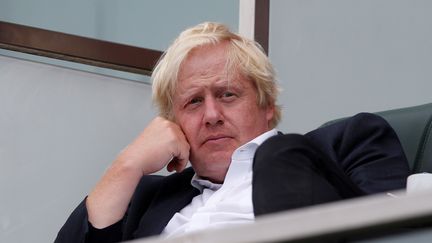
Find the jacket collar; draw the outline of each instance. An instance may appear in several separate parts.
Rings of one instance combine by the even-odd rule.
[[[166,177],[163,181],[158,192],[152,201],[147,210],[143,215],[140,221],[138,229],[133,234],[135,238],[145,237],[160,234],[174,215],[191,202],[194,197],[199,194],[199,190],[191,186],[191,179],[194,173],[193,168],[187,168],[184,172]]]

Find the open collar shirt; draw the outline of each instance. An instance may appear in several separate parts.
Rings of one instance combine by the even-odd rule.
[[[254,221],[254,217],[252,201],[252,164],[254,155],[256,150],[260,144],[270,137],[277,134],[277,130],[273,129],[264,133],[236,149],[233,153],[230,165],[223,184],[212,183],[211,181],[203,179],[196,175],[192,179],[191,184],[202,193],[192,199],[191,203],[175,214],[164,229],[163,234],[168,237],[180,235],[199,230],[213,228],[217,228],[240,224],[249,223]]]

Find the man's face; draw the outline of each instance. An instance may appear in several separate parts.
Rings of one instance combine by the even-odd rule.
[[[179,72],[177,88],[174,97],[173,108],[175,120],[180,126],[185,134],[191,148],[189,158],[196,173],[202,177],[207,178],[215,182],[223,182],[231,160],[231,156],[235,149],[261,134],[269,130],[269,122],[273,116],[273,107],[260,108],[257,104],[257,92],[252,82],[238,74],[227,74],[225,67],[227,42],[215,45],[208,45],[194,49],[183,63]]]

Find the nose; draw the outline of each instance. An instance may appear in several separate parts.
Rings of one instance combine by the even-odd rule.
[[[214,98],[207,98],[205,101],[205,108],[203,118],[205,125],[209,127],[212,126],[218,125],[222,125],[224,123],[223,120],[222,108]]]

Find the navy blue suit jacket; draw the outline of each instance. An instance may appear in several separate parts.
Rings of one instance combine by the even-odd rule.
[[[409,174],[409,169],[407,161],[396,134],[385,120],[375,115],[364,113],[331,125],[317,129],[305,135],[335,162],[359,188],[367,194],[382,192],[405,187],[406,178]],[[93,240],[100,242],[116,242],[160,234],[174,214],[190,203],[193,197],[199,194],[199,191],[191,186],[190,182],[194,172],[191,167],[182,172],[167,176],[144,176],[138,186],[125,216],[120,222],[101,230],[96,230],[88,223],[87,212],[84,201],[76,208],[58,234],[56,242],[89,242]],[[271,200],[289,200],[289,198],[276,198]],[[253,194],[259,194],[259,191],[254,190]],[[255,203],[253,207],[260,207]]]

